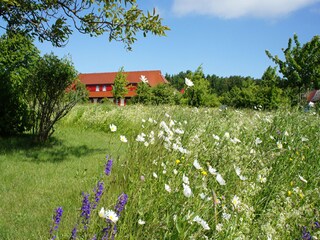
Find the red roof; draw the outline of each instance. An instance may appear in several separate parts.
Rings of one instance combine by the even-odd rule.
[[[127,75],[127,80],[129,83],[136,83],[141,82],[140,78],[142,74],[143,75],[147,78],[150,86],[153,87],[161,83],[167,83],[167,81],[162,75],[160,70],[152,70],[150,71],[133,71],[125,72],[123,73]],[[103,73],[85,73],[79,74],[79,78],[81,82],[87,85],[113,84],[116,76],[118,72],[105,72]]]

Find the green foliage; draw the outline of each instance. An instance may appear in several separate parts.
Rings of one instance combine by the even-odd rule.
[[[54,125],[71,110],[76,103],[85,97],[86,93],[85,88],[77,79],[77,73],[71,61],[67,58],[60,59],[51,53],[45,55],[38,61],[28,86],[28,97],[30,105],[33,110],[32,115],[33,133],[37,135],[37,141],[44,142],[54,133]]]
[[[168,84],[158,84],[158,85],[152,88],[152,98],[151,100],[153,105],[169,104],[171,105],[175,103],[175,99],[173,95],[178,94],[177,91]]]
[[[218,106],[219,104],[218,97],[217,99],[216,95],[210,93],[210,84],[208,80],[204,78],[204,75],[201,67],[199,67],[194,73],[190,73],[188,77],[191,79],[194,85],[192,86],[187,86],[183,95],[183,97],[182,102],[188,104],[188,105],[197,107],[204,106]]]
[[[39,52],[32,43],[31,39],[20,34],[10,34],[1,36],[0,41],[0,53],[1,51],[0,60],[0,135],[9,135],[23,132],[31,128],[30,115],[30,111],[26,97],[27,82],[29,81],[34,66],[39,57]]]
[[[114,83],[112,90],[113,96],[115,99],[119,99],[124,97],[128,92],[127,86],[128,84],[127,78],[125,74],[124,73],[124,69],[122,66],[121,68],[118,72],[115,78]]]
[[[143,82],[139,82],[137,85],[137,89],[136,91],[137,95],[131,100],[135,103],[149,104],[151,103],[152,95],[152,90],[148,83]]]
[[[279,66],[279,70],[282,74],[286,83],[286,87],[292,88],[301,98],[301,94],[313,88],[319,88],[320,84],[320,60],[319,56],[320,52],[320,36],[315,36],[308,42],[301,46],[300,42],[298,40],[298,36],[295,34],[292,41],[291,37],[288,42],[288,47],[282,50],[285,58],[285,60],[280,60],[278,56],[272,56],[270,52],[266,51],[267,56],[274,62]],[[295,45],[293,47],[293,40]]]
[[[34,0],[14,0],[10,1],[0,1],[0,17],[3,21],[1,27],[13,32],[22,31],[33,36],[37,36],[40,41],[49,41],[56,46],[63,46],[67,41],[74,29],[81,33],[93,36],[98,36],[108,32],[110,41],[114,40],[123,42],[129,51],[133,43],[137,40],[135,36],[137,32],[142,32],[145,37],[149,33],[160,36],[165,36],[165,32],[170,29],[166,26],[162,25],[162,20],[154,9],[150,12],[145,13],[139,8],[136,0],[127,0],[123,1],[117,0],[92,0],[88,1],[84,0],[59,1],[53,0],[42,0],[38,1]]]

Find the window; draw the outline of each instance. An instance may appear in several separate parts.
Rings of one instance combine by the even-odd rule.
[[[100,91],[99,86],[100,85],[96,85],[96,92]]]
[[[105,93],[106,89],[106,85],[103,85],[103,87],[102,91],[104,91]]]

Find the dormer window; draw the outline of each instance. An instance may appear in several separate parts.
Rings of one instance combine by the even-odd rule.
[[[106,85],[103,85],[103,87],[102,91],[104,91],[105,93],[106,89]]]
[[[100,91],[99,86],[100,85],[96,85],[96,92]]]

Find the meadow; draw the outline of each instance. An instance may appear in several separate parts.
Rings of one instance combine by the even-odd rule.
[[[0,139],[0,239],[280,239],[320,239],[320,116],[317,112],[285,108],[274,111],[245,110],[210,108],[193,108],[177,106],[146,106],[134,105],[121,108],[105,104],[78,105],[57,125],[52,139],[44,145],[35,144],[29,135]]]

